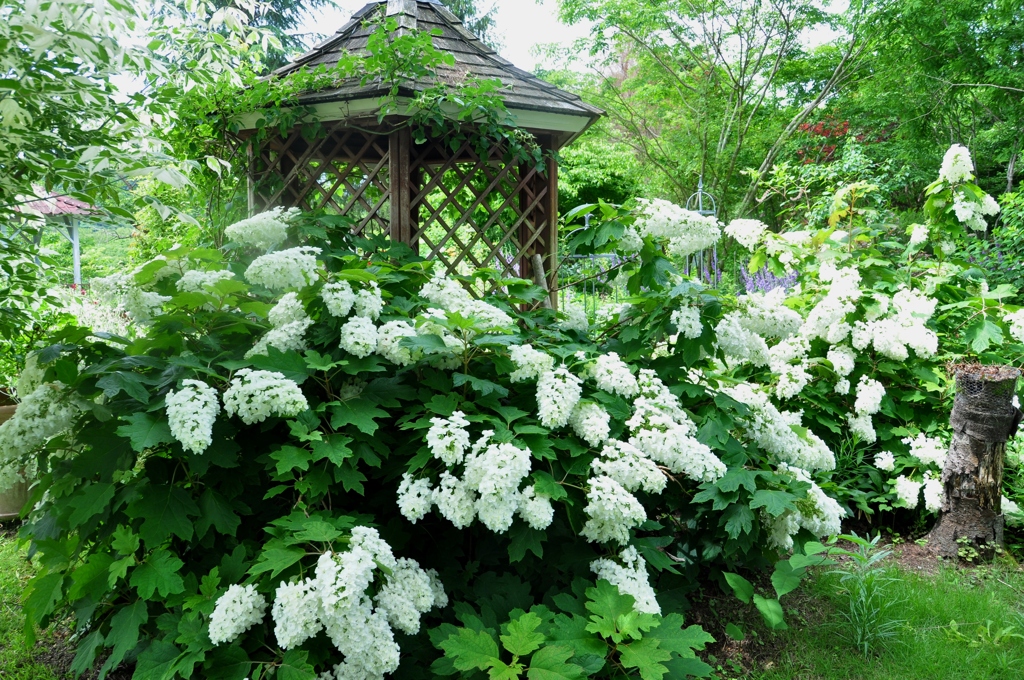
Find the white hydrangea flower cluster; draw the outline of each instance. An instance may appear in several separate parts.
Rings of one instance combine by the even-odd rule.
[[[184,449],[198,455],[204,452],[212,442],[212,431],[217,415],[221,412],[216,390],[202,381],[190,379],[182,381],[182,388],[178,391],[169,391],[165,399],[169,425],[172,436],[181,443]]]
[[[842,520],[846,515],[846,510],[830,497],[816,484],[807,471],[798,467],[780,463],[778,472],[791,474],[796,480],[808,483],[811,487],[805,498],[800,500],[796,511],[787,511],[775,519],[766,513],[764,518],[769,527],[769,544],[783,551],[787,551],[793,548],[793,536],[802,528],[819,537],[832,536],[840,533]]]
[[[793,427],[802,427],[802,416],[800,412],[779,411],[770,401],[767,394],[745,383],[722,391],[747,406],[751,411],[740,421],[748,436],[780,463],[786,463],[800,469],[814,471],[818,470],[827,471],[835,469],[836,462],[834,454],[818,436],[807,429],[806,437],[799,436]]]
[[[934,313],[937,301],[918,292],[903,288],[892,298],[891,313],[888,317],[855,322],[852,332],[852,345],[859,350],[864,350],[871,344],[877,352],[891,359],[904,362],[909,356],[907,348],[913,349],[919,357],[926,358],[934,355],[938,347],[938,338],[935,332],[927,328],[925,324]],[[882,314],[890,310],[889,300],[884,296],[875,296]]]
[[[356,299],[356,294],[349,281],[342,281],[326,283],[321,290],[320,295],[326,306],[328,311],[331,315],[340,318],[346,318],[354,306]]]
[[[564,427],[568,422],[582,394],[582,380],[574,375],[563,365],[553,370],[543,373],[538,380],[536,395],[538,406],[538,418],[544,426],[553,429]]]
[[[334,669],[334,680],[362,679],[379,680],[398,669],[400,650],[394,638],[394,628],[413,635],[419,631],[421,616],[432,608],[445,606],[448,601],[435,572],[423,570],[413,559],[396,559],[389,545],[372,528],[358,527],[353,529],[348,551],[341,553],[324,553],[318,561],[314,577],[296,584],[281,583],[276,593],[272,614],[277,640],[282,649],[291,649],[324,630],[334,645],[345,657]],[[372,599],[367,591],[375,582],[381,585]]]
[[[267,602],[263,595],[257,592],[255,585],[242,586],[236,584],[231,586],[217,600],[209,622],[209,634],[211,642],[216,645],[234,641],[237,637],[253,626],[259,624],[264,618]]]
[[[757,367],[763,367],[769,365],[769,349],[765,339],[755,332],[751,331],[744,327],[742,314],[738,312],[730,312],[724,316],[715,328],[717,345],[726,356],[727,362],[731,364],[749,363]]]
[[[38,360],[39,356],[37,352],[31,352],[26,358],[25,365],[18,378],[15,384],[15,393],[19,398],[23,399],[32,393],[42,384],[45,377],[46,370],[45,366],[40,365]]]
[[[647,520],[646,511],[636,498],[615,480],[607,476],[599,476],[589,480],[590,489],[587,494],[588,504],[585,509],[588,519],[580,533],[590,541],[599,543],[614,542],[621,544],[628,543],[630,530],[639,526]]]
[[[1009,326],[1009,330],[1012,337],[1019,342],[1024,343],[1024,308],[1009,314],[1004,317],[1004,322]]]
[[[590,563],[590,567],[598,579],[603,579],[616,586],[621,594],[631,595],[635,599],[634,610],[640,613],[661,614],[661,609],[649,580],[646,563],[633,546],[629,546],[618,554],[622,564],[608,558],[601,558]]]
[[[808,371],[807,357],[810,350],[810,345],[806,338],[799,336],[781,341],[769,350],[769,369],[779,377],[775,387],[776,396],[780,399],[790,399],[798,395],[808,383],[811,377]]]
[[[401,514],[412,523],[416,523],[429,512],[433,504],[433,490],[430,484],[430,480],[426,478],[416,479],[406,472],[403,476],[397,492],[397,500]]]
[[[570,300],[563,305],[561,311],[564,316],[558,323],[559,327],[564,330],[585,334],[590,330],[590,321],[586,310],[584,306]]]
[[[923,433],[919,433],[915,438],[905,438],[901,441],[910,447],[910,455],[918,459],[923,465],[933,465],[940,469],[944,468],[948,450],[940,438],[932,437],[928,437]]]
[[[357,316],[369,318],[373,320],[377,320],[382,312],[384,304],[382,293],[378,285],[375,281],[369,281],[356,295],[354,303],[355,313]]]
[[[377,346],[376,351],[380,356],[397,365],[402,366],[410,365],[422,357],[422,352],[402,345],[402,339],[417,336],[418,332],[409,322],[402,320],[394,320],[386,323],[377,328]]]
[[[516,367],[510,376],[510,380],[515,383],[536,380],[544,374],[554,370],[554,358],[529,344],[509,346],[510,357]]]
[[[1009,526],[1018,527],[1024,525],[1024,512],[1017,503],[1003,495],[1001,501],[1001,508],[1006,522]]]
[[[228,270],[215,270],[207,271],[195,269],[190,269],[184,273],[180,279],[174,284],[179,292],[205,292],[210,288],[216,286],[219,282],[234,279],[234,274]]]
[[[998,203],[992,196],[985,194],[980,202],[975,201],[972,196],[968,196],[961,192],[957,192],[954,196],[952,209],[958,221],[971,229],[982,232],[986,231],[988,226],[984,216],[994,216],[1000,212],[1000,207]]]
[[[829,288],[825,295],[808,314],[800,330],[801,335],[811,341],[820,338],[831,344],[841,343],[849,334],[852,326],[845,322],[847,315],[857,310],[855,303],[861,296],[861,277],[859,271],[854,267],[838,269],[830,262],[824,262],[819,269],[818,276],[821,281],[829,283]]]
[[[912,480],[904,475],[899,475],[894,482],[894,490],[897,496],[897,502],[904,507],[911,509],[918,507],[920,498],[920,492],[923,484]]]
[[[554,517],[554,508],[549,497],[537,493],[535,486],[531,485],[522,491],[520,495],[517,511],[522,519],[532,528],[536,530],[542,530],[550,526]]]
[[[153,318],[161,313],[163,304],[169,301],[170,297],[144,290],[135,284],[134,274],[126,273],[116,273],[106,277],[97,277],[90,281],[91,291],[107,305],[125,314],[136,323],[144,325],[149,324]]]
[[[514,320],[505,312],[497,307],[475,298],[457,281],[449,278],[439,269],[428,283],[421,288],[420,295],[447,313],[456,313],[465,318],[474,320],[481,329],[487,332],[504,332],[514,325]]]
[[[287,229],[290,223],[302,213],[298,208],[285,208],[277,207],[272,209],[232,224],[225,229],[225,235],[227,239],[236,243],[255,247],[264,250],[268,250],[282,244],[287,238]]]
[[[911,224],[909,244],[911,246],[919,246],[927,242],[929,235],[929,229],[927,225],[923,224]]]
[[[895,468],[895,458],[893,453],[888,451],[884,451],[876,454],[874,461],[874,466],[882,471],[893,472]]]
[[[687,210],[663,199],[638,199],[641,213],[636,222],[635,226],[640,236],[669,241],[666,248],[670,254],[679,257],[684,257],[713,246],[721,238],[721,231],[718,220],[712,216],[705,216],[693,211]]]
[[[737,297],[737,307],[739,322],[743,328],[764,338],[786,339],[796,334],[804,323],[801,314],[785,305],[787,293],[785,287],[778,287],[766,292],[753,292]]]
[[[462,411],[454,411],[450,418],[431,417],[431,425],[426,436],[426,442],[433,456],[450,467],[463,462],[466,450],[470,447],[470,436],[467,430],[469,423]]]
[[[599,405],[592,402],[580,401],[569,416],[569,425],[578,436],[593,447],[601,446],[608,439],[610,432],[610,414]]]
[[[755,219],[733,219],[723,230],[729,236],[733,238],[749,251],[754,251],[760,241],[762,236],[767,229],[767,225],[760,221]]]
[[[64,287],[51,289],[48,293],[58,300],[63,311],[73,316],[80,327],[90,329],[94,332],[103,332],[127,338],[134,337],[136,329],[134,322],[121,310],[111,305],[109,300],[102,298],[92,290],[75,290]],[[118,300],[113,300],[115,306]]]
[[[40,448],[51,438],[67,430],[72,426],[77,410],[66,398],[62,382],[40,384],[29,394],[24,397],[12,417],[0,426],[0,492],[24,480],[22,458]]]
[[[456,528],[461,529],[469,526],[476,517],[476,493],[463,480],[445,470],[441,475],[438,485],[433,491],[433,501],[441,515],[451,522]]]
[[[703,327],[700,316],[700,308],[692,306],[684,306],[672,313],[670,321],[676,328],[679,335],[686,339],[695,339],[700,337],[703,332]]]
[[[419,521],[435,504],[440,514],[460,529],[470,525],[476,517],[489,529],[498,533],[507,532],[517,512],[533,528],[542,529],[550,525],[554,513],[549,496],[537,493],[532,485],[520,491],[520,486],[532,470],[531,452],[507,443],[492,442],[493,430],[484,431],[467,454],[468,433],[463,429],[469,424],[458,411],[448,420],[435,418],[428,444],[437,458],[449,468],[441,474],[438,486],[432,489],[427,479],[414,480],[408,475],[404,476],[398,492],[398,506],[403,515],[412,522]],[[457,464],[465,464],[461,480],[451,470]]]
[[[494,443],[489,440],[493,432],[487,431],[475,445],[466,461],[463,483],[480,495],[475,504],[478,519],[489,529],[501,534],[510,527],[520,502],[519,485],[531,471],[532,465],[530,452],[508,443]]]
[[[939,174],[939,179],[949,184],[961,184],[974,178],[974,165],[969,150],[961,144],[953,144],[944,155]]]
[[[269,311],[268,318],[272,327],[244,357],[249,358],[256,355],[267,355],[269,347],[274,347],[283,353],[291,350],[302,351],[306,349],[305,333],[314,322],[307,316],[303,305],[294,291],[283,296],[275,306]]]
[[[369,317],[363,316],[353,316],[340,328],[340,348],[357,357],[363,358],[377,351],[379,340],[379,336],[377,328]]]
[[[944,488],[941,479],[930,471],[927,471],[924,477],[923,493],[925,505],[925,509],[929,512],[937,512],[941,510],[944,500]]]
[[[855,414],[848,415],[848,424],[851,431],[866,443],[874,443],[877,437],[871,417],[880,410],[882,400],[885,395],[885,388],[881,383],[864,375],[860,379],[856,389],[856,396],[854,406]]]
[[[827,353],[826,358],[832,365],[835,372],[838,377],[835,387],[835,392],[839,394],[848,394],[850,389],[850,383],[848,376],[854,371],[857,354],[853,349],[845,345],[836,345],[829,349]]]
[[[667,478],[654,461],[647,457],[645,453],[629,443],[610,440],[591,465],[596,475],[609,477],[622,486],[628,492],[633,493],[641,489],[649,493],[659,494],[665,490]]]
[[[322,630],[320,597],[311,578],[295,583],[281,582],[275,593],[271,616],[275,623],[275,635],[279,645],[285,650],[296,647],[317,634]]]
[[[696,427],[682,408],[677,397],[673,395],[653,371],[646,369],[640,371],[639,383],[640,393],[634,402],[634,413],[626,423],[631,433],[629,443],[654,461],[667,467],[671,473],[684,475],[697,482],[715,481],[726,473],[726,467],[711,451],[709,447],[695,439]]]
[[[640,390],[639,383],[627,364],[614,351],[599,356],[588,369],[587,374],[596,384],[598,388],[606,392],[630,399],[636,396]]]
[[[269,371],[258,371],[250,369],[241,369],[236,372],[223,396],[224,410],[229,415],[237,415],[244,423],[251,425],[263,421],[270,416],[289,417],[297,415],[308,408],[308,402],[297,384],[280,373]]]
[[[244,273],[246,280],[255,285],[259,285],[271,290],[300,289],[310,284],[316,279],[318,263],[316,257],[321,251],[318,247],[301,246],[260,256],[251,263]]]

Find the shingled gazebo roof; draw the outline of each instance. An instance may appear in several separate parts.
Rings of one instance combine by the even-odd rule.
[[[440,31],[432,40],[436,49],[453,55],[455,66],[439,68],[437,78],[445,82],[458,83],[468,78],[497,79],[504,85],[503,98],[518,127],[556,133],[556,146],[561,147],[574,140],[603,114],[601,110],[586,103],[578,96],[564,91],[515,66],[501,57],[466,29],[455,15],[435,0],[380,0],[365,5],[335,35],[273,73],[277,76],[287,75],[305,67],[330,66],[337,63],[342,54],[365,51],[372,28],[364,24],[382,12],[397,18],[401,30]],[[343,119],[371,113],[388,89],[386,84],[377,82],[364,85],[356,77],[336,88],[303,94],[299,98],[299,104],[315,106],[321,120]],[[411,98],[436,83],[424,80],[410,81],[400,87],[399,96]]]

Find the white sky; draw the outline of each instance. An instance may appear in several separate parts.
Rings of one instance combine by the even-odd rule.
[[[537,46],[548,44],[570,45],[577,39],[589,34],[589,25],[565,26],[558,21],[555,0],[481,0],[479,6],[486,9],[492,2],[497,9],[495,17],[496,31],[502,45],[500,55],[522,69],[533,71],[539,63],[544,66],[544,60],[531,54]],[[312,12],[300,30],[304,33],[311,32],[332,34],[348,21],[353,13],[365,5],[368,0],[334,0],[337,7]]]

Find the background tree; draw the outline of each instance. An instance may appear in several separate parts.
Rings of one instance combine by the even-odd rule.
[[[464,23],[466,28],[488,46],[497,50],[501,45],[501,41],[498,35],[495,22],[496,4],[492,2],[483,9],[483,0],[442,0],[443,4]]]
[[[657,175],[657,189],[679,200],[692,191],[700,174],[708,187],[739,214],[750,208],[756,195],[756,182],[742,177],[742,169],[755,166],[762,175],[770,169],[797,128],[852,77],[868,44],[866,22],[872,12],[868,6],[855,3],[843,18],[824,13],[817,3],[783,0],[752,4],[725,0],[603,0],[596,2],[561,0],[561,17],[572,24],[585,19],[594,22],[592,55],[598,57],[603,76],[600,87],[594,94],[609,112],[622,138]],[[801,42],[808,32],[841,28],[835,41],[812,50]]]

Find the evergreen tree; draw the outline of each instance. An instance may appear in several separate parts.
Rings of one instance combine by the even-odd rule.
[[[482,9],[478,6],[479,0],[442,0],[443,4],[462,21],[466,28],[488,46],[496,50],[502,45],[496,33],[495,15],[497,6],[492,2],[487,9]]]

